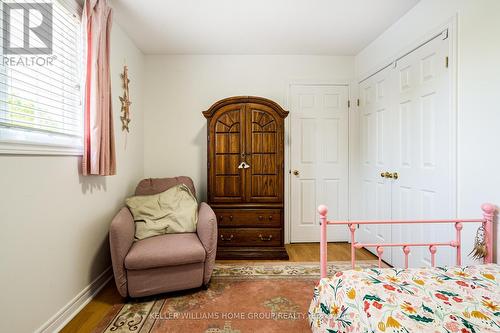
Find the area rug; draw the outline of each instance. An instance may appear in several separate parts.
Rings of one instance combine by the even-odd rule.
[[[208,291],[197,289],[188,291],[164,294],[156,297],[145,298],[115,305],[94,332],[98,333],[125,332],[156,333],[164,332],[223,333],[274,332],[310,332],[307,317],[307,311],[311,300],[314,287],[319,278],[319,263],[286,262],[282,263],[270,262],[271,263],[216,264]],[[350,269],[350,262],[329,262],[328,269],[330,274],[336,271]],[[377,267],[377,260],[357,261],[357,267],[362,268]]]

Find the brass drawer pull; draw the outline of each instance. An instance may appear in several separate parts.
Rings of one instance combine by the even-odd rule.
[[[272,220],[273,216],[271,215],[267,218],[270,220]]]
[[[263,220],[263,216],[261,215],[257,218],[259,218],[259,220]]]
[[[234,236],[232,233],[229,238],[224,238],[224,235],[222,234],[221,233],[220,237],[222,241],[231,241],[234,237]]]
[[[259,233],[259,237],[261,241],[271,241],[272,239],[272,235],[270,235],[266,238],[262,236],[264,235],[260,234]]]
[[[231,221],[233,220],[233,216],[231,214],[229,217],[230,222]],[[224,217],[225,216],[219,216],[219,220],[222,221]]]

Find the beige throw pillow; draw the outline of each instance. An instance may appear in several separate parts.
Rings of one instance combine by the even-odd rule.
[[[136,240],[169,233],[178,233],[195,232],[198,218],[198,204],[196,199],[187,186],[183,184],[179,184],[161,193],[153,195],[136,196],[126,199],[126,204],[130,210],[134,218],[136,228],[135,233]]]

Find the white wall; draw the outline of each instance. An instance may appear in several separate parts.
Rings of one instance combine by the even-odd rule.
[[[201,112],[207,109],[215,102],[223,98],[238,95],[254,95],[268,98],[287,108],[288,85],[292,82],[322,83],[347,82],[353,77],[354,66],[353,57],[311,56],[267,56],[223,55],[205,56],[201,55],[153,56],[147,55],[146,59],[145,124],[145,177],[159,177],[185,175],[193,178],[199,195],[203,200],[206,196],[206,121]]]
[[[497,98],[500,91],[500,44],[498,40],[500,33],[500,0],[423,0],[355,57],[356,77],[363,77],[390,60],[402,50],[418,41],[430,31],[442,25],[449,19],[458,14],[458,217],[476,217],[481,215],[480,205],[484,202],[491,202],[500,206],[500,155],[497,148],[500,141],[500,112]],[[475,228],[471,226],[464,229],[466,240],[463,253],[467,254],[470,250]],[[500,234],[497,227],[495,240],[498,244]],[[500,254],[500,247],[496,248],[496,259]]]
[[[142,108],[144,77],[144,57],[116,23],[112,31],[111,73],[112,77],[113,104],[117,157],[117,175],[109,177],[83,177],[78,174],[80,158],[72,156],[10,156],[0,155],[0,186],[1,190],[0,207],[1,216],[0,249],[0,294],[1,332],[32,332],[40,327],[110,266],[107,232],[111,219],[143,175],[143,122]],[[118,97],[122,90],[120,75],[125,59],[129,66],[131,99],[133,103],[131,109],[131,132],[126,140],[121,128],[119,116],[120,108]]]

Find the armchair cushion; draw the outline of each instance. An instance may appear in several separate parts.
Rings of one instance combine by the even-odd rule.
[[[135,235],[135,239],[144,239],[154,236],[172,233],[176,233],[195,232],[198,218],[198,204],[196,199],[186,184],[180,184],[172,187],[165,191],[158,194],[134,196],[126,199],[126,204],[132,213],[136,224]]]
[[[195,233],[183,233],[181,234],[168,234],[149,238],[138,241],[133,244],[125,259],[125,268],[132,270],[137,270],[180,265],[204,262],[206,257],[205,250],[200,241]]]

